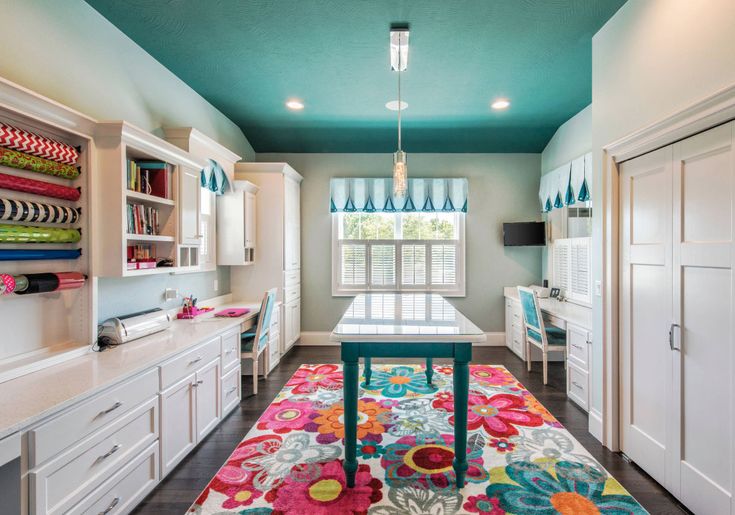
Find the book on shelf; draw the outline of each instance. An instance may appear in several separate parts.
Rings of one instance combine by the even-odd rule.
[[[171,193],[173,170],[173,166],[165,162],[161,161],[139,160],[127,159],[127,188],[131,191],[142,193],[170,200],[172,198]]]
[[[136,244],[127,246],[127,269],[130,270],[155,268],[157,259],[156,248],[155,244]]]
[[[158,209],[140,204],[127,203],[127,231],[129,234],[150,235],[160,235],[160,230],[159,212]]]

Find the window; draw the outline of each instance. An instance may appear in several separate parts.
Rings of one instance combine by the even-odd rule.
[[[590,238],[586,237],[576,238],[557,239],[553,245],[553,277],[552,286],[560,288],[567,299],[585,304],[591,304]]]
[[[464,278],[464,212],[413,212],[390,213],[340,212],[333,215],[333,295],[348,295],[368,291],[420,292],[439,292],[445,295],[463,296],[465,291]]]
[[[200,188],[200,233],[202,237],[199,250],[200,258],[200,269],[203,271],[216,269],[216,231],[215,227],[216,219],[216,201],[215,193],[205,188]]]

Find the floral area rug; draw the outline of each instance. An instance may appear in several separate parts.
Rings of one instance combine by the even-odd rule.
[[[354,514],[397,515],[505,514],[532,515],[642,514],[647,513],[619,483],[607,473],[563,427],[503,366],[471,365],[468,422],[468,470],[465,488],[457,490],[452,466],[454,410],[451,367],[434,366],[433,385],[427,385],[422,365],[374,365],[371,385],[367,388],[362,379],[358,409],[358,468],[355,488],[347,489],[342,467],[344,434],[341,365],[304,365],[296,372],[192,506],[189,513],[205,515],[232,513],[259,515],[321,515]]]

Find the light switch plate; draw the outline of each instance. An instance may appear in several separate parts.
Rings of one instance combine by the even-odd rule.
[[[178,290],[176,289],[167,288],[164,293],[164,299],[167,301],[172,300],[176,300],[178,297]]]
[[[214,291],[218,291],[218,279],[214,279],[213,286]]]
[[[599,297],[601,297],[602,293],[601,286],[601,282],[600,280],[596,280],[595,283],[595,295]]]

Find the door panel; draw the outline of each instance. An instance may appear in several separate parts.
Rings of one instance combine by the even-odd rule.
[[[620,318],[621,324],[621,449],[661,484],[667,485],[666,459],[670,436],[667,426],[667,416],[671,402],[671,353],[666,339],[671,318],[671,202],[672,180],[671,168],[672,150],[668,147],[622,164],[620,168],[621,220]]]
[[[670,467],[677,476],[679,498],[695,513],[730,514],[732,509],[734,447],[732,442],[735,395],[733,391],[734,353],[733,309],[735,305],[732,263],[734,249],[732,236],[734,191],[733,122],[687,139],[674,145],[674,183],[673,226],[674,296],[673,309],[674,321],[682,327],[675,335],[675,344],[680,350],[674,353],[673,391],[676,397],[672,417],[680,446],[672,449]]]

